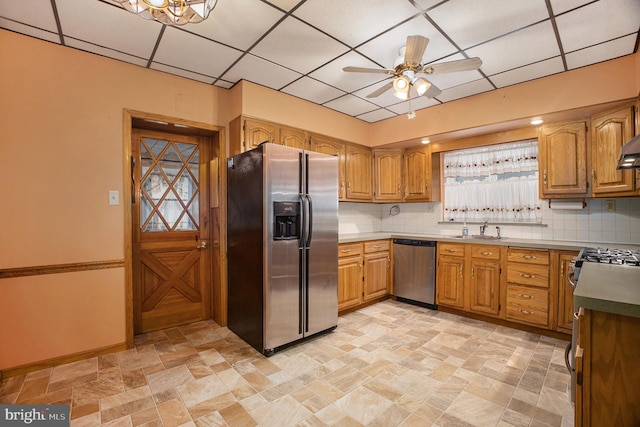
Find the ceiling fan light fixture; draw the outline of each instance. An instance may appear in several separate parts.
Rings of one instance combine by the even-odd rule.
[[[394,95],[398,98],[404,100],[408,99],[409,90],[410,86],[410,81],[408,77],[404,76],[399,76],[393,81]]]
[[[121,4],[124,9],[146,19],[155,20],[166,25],[183,25],[189,23],[198,23],[204,21],[217,4],[218,0],[112,0]]]
[[[417,92],[420,96],[424,95],[430,87],[431,83],[427,81],[427,80],[421,77],[417,77],[413,82],[413,85]]]

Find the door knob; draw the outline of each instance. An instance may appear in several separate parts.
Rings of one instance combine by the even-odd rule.
[[[207,247],[207,243],[206,241],[202,241],[195,247],[198,249],[205,249]]]

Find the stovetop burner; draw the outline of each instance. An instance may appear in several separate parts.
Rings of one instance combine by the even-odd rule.
[[[591,262],[612,264],[621,265],[640,266],[640,250],[622,249],[594,248],[584,248],[578,258],[583,261],[587,262]]]

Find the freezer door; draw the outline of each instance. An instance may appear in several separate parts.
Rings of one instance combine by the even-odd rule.
[[[338,157],[312,152],[305,152],[305,160],[308,164],[305,187],[307,191],[308,217],[310,224],[307,234],[308,245],[304,255],[308,260],[307,268],[308,282],[307,294],[305,298],[305,336],[326,330],[336,326],[338,321],[337,294],[338,260]]]
[[[263,203],[264,261],[264,350],[271,350],[303,337],[303,298],[301,277],[300,272],[302,268],[301,259],[300,239],[281,239],[274,235],[274,226],[277,222],[274,213],[274,206],[281,206],[281,202],[300,204],[300,156],[303,151],[272,144],[264,144],[264,188]]]

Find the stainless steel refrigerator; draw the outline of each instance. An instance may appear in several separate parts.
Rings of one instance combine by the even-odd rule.
[[[260,147],[227,159],[227,251],[228,281],[228,328],[267,357],[287,345],[310,336],[334,329],[338,323],[337,294],[338,246],[338,161],[337,157],[264,142]]]

